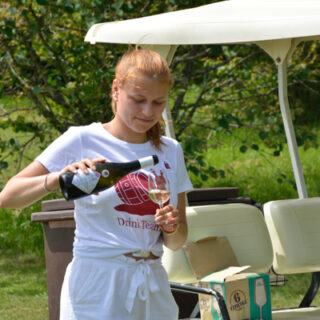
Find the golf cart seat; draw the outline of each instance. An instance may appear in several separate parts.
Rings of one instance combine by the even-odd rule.
[[[203,206],[187,207],[187,218],[189,230],[187,242],[194,242],[208,236],[227,237],[229,241],[240,266],[245,265],[250,265],[249,272],[267,273],[272,265],[273,255],[271,240],[262,213],[256,206],[240,203],[234,203],[230,204],[208,205]],[[183,248],[177,251],[173,251],[165,248],[163,259],[163,264],[168,274],[170,281],[186,284],[195,284],[198,280],[193,273]]]
[[[265,218],[271,237],[274,253],[273,269],[278,274],[289,274],[312,273],[312,283],[307,293],[298,308],[272,311],[272,319],[304,320],[305,319],[320,319],[320,307],[310,307],[312,301],[318,290],[320,283],[320,198],[307,198],[305,199],[296,199],[272,201],[264,204],[264,212]]]

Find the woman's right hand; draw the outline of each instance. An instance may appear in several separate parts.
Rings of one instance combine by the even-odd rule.
[[[90,169],[95,172],[96,168],[95,164],[98,163],[103,163],[107,160],[103,158],[97,158],[93,159],[87,158],[81,161],[75,162],[67,166],[59,172],[58,176],[59,178],[60,174],[67,172],[72,172],[73,174],[77,174],[78,170],[81,170],[84,174],[88,174],[89,173],[88,169]],[[95,195],[99,195],[99,193],[95,193]],[[58,183],[58,188],[59,186],[59,181]]]
[[[83,173],[87,174],[89,173],[88,168],[89,168],[94,171],[96,170],[96,168],[95,164],[98,163],[102,163],[106,161],[106,159],[102,158],[97,158],[93,159],[87,158],[80,161],[76,162],[75,162],[67,166],[59,172],[59,175],[66,172],[71,172],[75,174],[77,173],[77,170],[81,170]]]
[[[102,163],[106,161],[107,160],[103,158],[99,158],[93,159],[87,158],[82,160],[81,160],[68,165],[60,171],[58,172],[53,172],[48,174],[46,185],[47,190],[54,191],[59,188],[59,176],[63,173],[68,172],[72,172],[73,174],[77,174],[78,170],[81,170],[84,174],[88,174],[89,172],[88,170],[89,168],[95,172],[96,168],[95,164],[99,162]]]

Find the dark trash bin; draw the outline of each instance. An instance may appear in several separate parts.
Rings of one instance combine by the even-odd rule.
[[[59,320],[60,300],[60,293],[66,268],[73,256],[72,252],[75,226],[74,217],[74,206],[73,202],[68,202],[63,199],[59,199],[55,200],[42,201],[42,212],[38,213],[32,213],[31,218],[32,222],[38,222],[42,223],[43,227],[45,254],[47,277],[49,316],[50,320]]]
[[[62,199],[42,201],[42,212],[38,213],[32,213],[31,218],[32,222],[38,222],[42,223],[43,227],[47,276],[49,315],[49,320],[58,320],[60,307],[60,293],[66,268],[73,256],[72,252],[75,226],[74,215],[74,202]],[[238,198],[238,188],[231,187],[229,188],[211,188],[195,189],[187,193],[188,205],[192,206],[239,202],[248,203],[252,204],[251,198]],[[197,295],[192,295],[177,291],[172,293],[179,307],[179,318],[183,318],[188,317],[191,313],[198,300]]]

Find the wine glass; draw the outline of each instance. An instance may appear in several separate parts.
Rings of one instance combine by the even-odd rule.
[[[255,304],[259,307],[260,315],[260,320],[263,320],[262,314],[263,314],[262,310],[263,306],[267,303],[267,295],[266,290],[265,283],[263,278],[258,278],[254,280],[254,300]]]
[[[160,173],[159,175],[153,170],[149,173],[148,178],[148,189],[149,195],[151,200],[159,205],[160,208],[163,208],[163,204],[167,202],[170,198],[170,188],[168,179],[164,171],[160,169]]]

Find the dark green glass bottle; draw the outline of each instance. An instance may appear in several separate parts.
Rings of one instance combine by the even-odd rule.
[[[119,163],[115,162],[96,163],[96,171],[89,170],[89,174],[84,174],[80,169],[76,175],[71,172],[66,172],[60,175],[59,180],[60,187],[63,195],[66,200],[73,200],[100,192],[112,186],[129,173],[146,167],[156,165],[159,161],[157,155],[151,156],[128,162]]]

